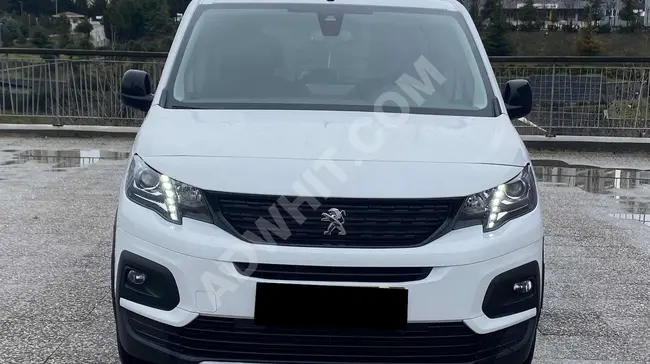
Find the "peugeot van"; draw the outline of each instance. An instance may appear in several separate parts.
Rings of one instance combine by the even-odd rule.
[[[526,80],[512,80],[499,87],[474,23],[463,6],[455,0],[193,0],[185,12],[156,86],[144,70],[126,71],[120,88],[122,104],[146,113],[125,170],[115,221],[112,263],[112,291],[120,357],[124,364],[292,363],[297,364],[370,363],[488,363],[519,364],[532,362],[543,293],[544,268],[542,215],[536,181],[527,150],[511,122],[531,112],[532,91]]]

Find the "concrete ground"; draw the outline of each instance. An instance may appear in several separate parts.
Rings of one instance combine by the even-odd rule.
[[[119,158],[123,156],[108,151],[129,152],[130,142],[112,140],[38,139],[0,138],[0,298],[0,363],[117,363],[114,327],[109,297],[110,247],[111,228],[119,182],[125,161],[98,158]],[[561,363],[650,363],[650,290],[646,275],[650,266],[650,228],[637,221],[650,198],[650,189],[644,188],[644,181],[633,181],[631,188],[606,178],[618,172],[600,170],[590,177],[574,177],[582,171],[566,166],[562,169],[543,167],[536,172],[544,174],[541,190],[545,218],[547,273],[545,309],[539,331],[535,364]],[[531,151],[534,159],[560,160],[566,163],[611,168],[650,169],[650,161],[644,155],[570,154]],[[599,189],[597,178],[618,188]],[[83,161],[75,150],[85,149]],[[636,220],[620,218],[632,213]]]

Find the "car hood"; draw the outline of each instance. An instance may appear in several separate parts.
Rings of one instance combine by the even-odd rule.
[[[374,118],[376,114],[355,112],[256,110],[169,110],[154,106],[149,112],[136,139],[133,151],[155,169],[183,182],[207,189],[236,192],[295,195],[308,194],[330,194],[342,197],[411,197],[462,196],[493,187],[515,176],[529,160],[527,151],[507,116],[487,118],[393,114],[385,117],[409,117],[401,126],[390,120],[382,123]]]

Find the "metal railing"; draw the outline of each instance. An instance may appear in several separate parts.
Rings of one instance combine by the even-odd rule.
[[[501,85],[511,78],[526,78],[531,82],[535,99],[534,112],[523,120],[516,121],[515,125],[522,134],[561,135],[644,136],[650,131],[650,88],[648,82],[650,75],[650,58],[598,57],[496,57],[491,59],[493,69]],[[47,123],[57,125],[83,124],[88,125],[139,125],[144,115],[120,105],[119,88],[122,75],[126,70],[134,68],[147,70],[155,85],[161,73],[166,53],[139,52],[0,48],[0,80],[2,84],[0,103],[0,123]]]
[[[534,103],[533,112],[524,120],[515,121],[516,125],[521,134],[617,136],[646,137],[650,129],[650,89],[647,84],[650,77],[650,58],[596,57],[501,57],[492,59],[492,66],[500,85],[513,78],[524,78],[529,80],[533,89]]]

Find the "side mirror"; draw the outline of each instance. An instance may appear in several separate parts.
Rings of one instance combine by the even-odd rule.
[[[506,105],[508,114],[511,120],[521,118],[526,116],[531,112],[533,103],[532,94],[532,89],[528,81],[523,79],[515,79],[507,82],[503,94],[503,98]]]
[[[120,97],[122,102],[125,106],[146,112],[150,109],[154,96],[151,91],[151,84],[149,74],[144,71],[131,69],[125,72],[122,79]]]

